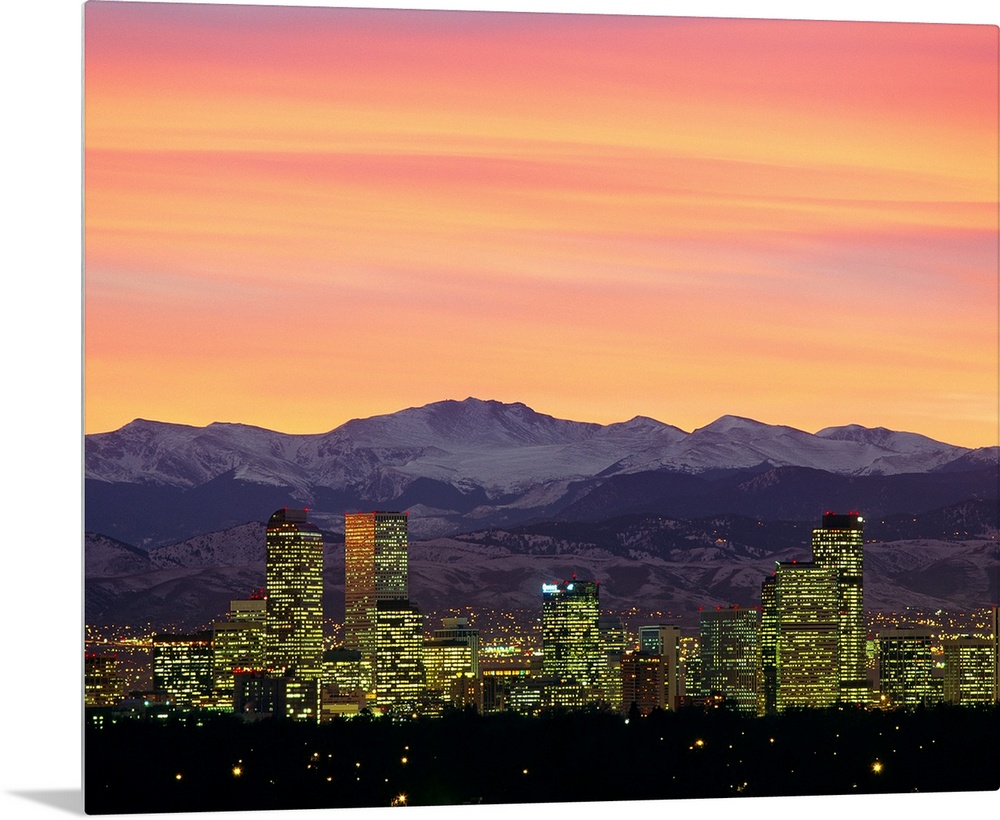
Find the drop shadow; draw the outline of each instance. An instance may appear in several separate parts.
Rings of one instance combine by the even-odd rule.
[[[7,792],[11,795],[29,800],[78,816],[84,816],[82,790],[78,789],[53,789],[51,790],[18,790]]]

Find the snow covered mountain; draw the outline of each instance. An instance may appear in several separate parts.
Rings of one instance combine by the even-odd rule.
[[[291,487],[345,486],[377,468],[391,468],[405,475],[473,482],[490,490],[511,492],[521,484],[595,475],[602,472],[623,473],[662,468],[693,473],[756,466],[799,466],[852,475],[923,472],[940,467],[971,451],[919,435],[853,426],[827,428],[815,434],[728,415],[690,433],[646,417],[609,425],[562,420],[536,412],[526,406],[469,398],[463,401],[444,401],[371,418],[352,420],[325,434],[290,435],[239,424],[214,423],[202,428],[137,419],[117,431],[86,436],[86,477],[104,481],[149,482],[181,487],[191,487],[236,469],[236,478]]]
[[[811,433],[728,415],[690,433],[647,417],[607,425],[558,419],[525,406],[470,398],[463,401],[442,401],[390,414],[352,420],[324,434],[291,435],[240,424],[215,423],[202,427],[136,420],[116,431],[86,436],[85,459],[87,529],[147,548],[184,537],[259,519],[283,504],[311,507],[319,524],[335,530],[343,510],[384,507],[417,509],[423,538],[552,516],[564,508],[586,506],[586,498],[604,486],[625,487],[628,476],[646,486],[670,484],[670,493],[717,494],[722,486],[705,484],[741,471],[750,476],[793,467],[837,477],[840,486],[870,478],[937,474],[995,470],[998,448],[974,450],[937,442],[920,435],[848,425]],[[771,483],[791,480],[787,473],[769,473]],[[961,498],[934,499],[938,506]]]

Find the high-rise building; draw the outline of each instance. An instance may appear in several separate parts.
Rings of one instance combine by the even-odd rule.
[[[408,601],[408,533],[406,513],[385,511],[351,513],[345,514],[345,603],[344,644],[346,648],[360,651],[362,656],[362,669],[370,680],[369,687],[374,685],[376,603],[380,601]]]
[[[480,709],[483,714],[505,711],[509,708],[508,699],[509,691],[520,681],[530,676],[531,671],[528,663],[522,661],[515,665],[506,664],[496,665],[487,662],[481,669]]]
[[[678,664],[680,671],[680,681],[678,689],[678,704],[691,701],[702,696],[701,680],[699,638],[695,635],[685,635],[678,638]]]
[[[1000,607],[993,605],[990,612],[991,620],[992,640],[994,663],[994,701],[1000,702]]]
[[[734,607],[700,611],[699,642],[701,658],[701,684],[705,695],[721,694],[729,708],[745,714],[757,714],[759,663],[759,615],[756,609]]]
[[[575,682],[586,689],[599,686],[603,667],[606,660],[598,624],[599,613],[598,582],[572,580],[561,583],[543,584],[542,631],[543,654],[542,677]]]
[[[323,686],[334,685],[341,691],[352,692],[363,689],[360,660],[360,651],[339,648],[324,651],[324,663]]]
[[[812,532],[813,562],[835,571],[838,618],[838,683],[840,700],[849,703],[868,703],[868,686],[866,668],[866,635],[863,604],[863,557],[864,545],[862,516],[854,511],[844,516],[828,512],[823,517],[821,527]]]
[[[684,690],[681,679],[681,665],[680,658],[681,638],[680,629],[677,625],[655,624],[639,627],[639,647],[641,652],[659,656],[663,659],[661,679],[664,689],[661,708],[674,711]]]
[[[312,723],[320,723],[320,681],[316,679],[305,679],[295,678],[275,672],[240,669],[234,673],[233,711],[247,719],[269,715],[276,718]]]
[[[884,629],[878,636],[879,656],[879,693],[885,697],[885,704],[892,707],[910,707],[935,703],[942,699],[941,679],[933,675],[935,660],[932,655],[933,637],[929,631],[910,628]]]
[[[121,701],[124,694],[124,680],[119,673],[118,666],[118,660],[116,656],[96,653],[85,653],[85,706],[115,706]]]
[[[266,612],[266,598],[262,593],[247,599],[231,600],[227,619],[213,622],[214,685],[220,704],[231,704],[234,691],[233,669],[262,669],[264,665],[263,654],[263,640]]]
[[[324,670],[321,689],[321,721],[329,720],[341,715],[350,715],[357,714],[368,705],[367,692],[364,686],[361,673],[360,652],[339,648],[324,651]]]
[[[960,705],[981,704],[992,704],[995,700],[995,685],[996,663],[992,638],[980,638],[964,636],[946,640],[942,642],[944,670],[943,697],[946,702]]]
[[[840,695],[838,644],[839,617],[835,570],[814,562],[777,562],[776,577],[776,604],[778,616],[778,635],[776,655],[776,708],[779,712],[792,707],[823,708],[834,704]]]
[[[425,683],[423,653],[422,616],[418,609],[407,601],[397,600],[388,600],[376,602],[375,623],[375,646],[374,686],[377,706],[389,712],[411,712],[416,708],[422,697]]]
[[[610,615],[599,615],[598,627],[604,658],[604,662],[599,678],[600,700],[611,708],[617,709],[622,701],[622,672],[621,659],[626,654],[628,640],[624,624],[620,616]]]
[[[307,520],[307,511],[284,508],[275,512],[270,518],[266,533],[266,575],[267,595],[264,640],[264,665],[271,669],[302,680],[318,680],[322,677],[323,635],[323,538],[318,528]]]
[[[179,708],[192,708],[211,695],[213,688],[213,664],[212,633],[207,631],[194,634],[158,634],[153,637],[153,673],[154,689],[165,692],[173,704]]]
[[[778,614],[776,592],[776,574],[764,579],[761,586],[760,654],[761,672],[759,684],[758,715],[771,714],[776,713],[777,674]]]
[[[423,657],[426,693],[434,698],[457,708],[464,708],[468,706],[478,706],[478,695],[477,676],[473,670],[473,652],[470,644],[457,638],[436,638],[425,640],[423,646]]]
[[[478,628],[470,627],[467,617],[447,617],[442,619],[442,627],[433,631],[434,640],[453,640],[461,642],[470,647],[471,669],[473,677],[478,678],[479,674],[480,634]]]
[[[640,651],[622,655],[620,661],[622,688],[620,711],[627,716],[634,704],[641,715],[648,715],[654,708],[666,709],[664,678],[666,663],[663,655]]]

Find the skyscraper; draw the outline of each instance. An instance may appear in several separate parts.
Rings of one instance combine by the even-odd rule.
[[[213,666],[212,633],[207,631],[194,634],[158,634],[153,637],[153,673],[154,689],[166,692],[172,703],[179,708],[191,708],[200,704],[201,700],[210,696],[213,688]]]
[[[473,648],[468,642],[454,638],[435,638],[423,642],[423,659],[426,693],[442,701],[460,708],[478,704],[478,694],[477,677],[473,669]]]
[[[990,612],[991,622],[992,642],[994,665],[994,701],[1000,703],[1000,607],[993,605]]]
[[[835,571],[838,616],[839,664],[838,678],[839,700],[852,703],[866,703],[868,686],[866,672],[865,642],[866,636],[863,605],[863,517],[855,512],[843,516],[828,512],[822,518],[822,527],[814,530],[812,534],[813,562]]]
[[[418,609],[407,601],[394,600],[376,602],[375,627],[375,647],[374,686],[377,706],[391,712],[409,712],[415,709],[422,696],[425,683],[423,660],[422,616]]]
[[[606,658],[598,625],[599,612],[598,583],[590,581],[578,581],[574,579],[562,583],[542,584],[543,600],[542,625],[543,658],[542,673],[544,677],[575,681],[584,687],[598,687]]]
[[[720,608],[713,610],[703,610],[700,615],[699,643],[701,658],[701,675],[702,687],[706,695],[720,693],[731,709],[747,714],[757,714],[759,663],[758,613],[756,609]]]
[[[909,628],[884,629],[879,635],[879,689],[891,707],[907,707],[938,702],[942,699],[941,679],[933,676],[935,661],[932,655],[933,637],[929,631]]]
[[[125,682],[118,670],[118,661],[116,655],[106,655],[94,653],[85,653],[85,706],[114,706],[123,698]]]
[[[318,680],[322,677],[323,637],[323,538],[318,528],[307,520],[307,511],[284,508],[275,512],[269,520],[266,535],[266,575],[267,595],[264,640],[264,664],[269,668],[303,680]]]
[[[992,638],[978,638],[967,635],[942,641],[944,669],[943,694],[945,702],[963,705],[974,704],[990,704],[995,702],[994,677],[996,673],[996,664]]]
[[[764,579],[761,586],[760,658],[761,672],[759,685],[758,714],[773,714],[776,710],[777,676],[778,614],[777,605],[776,573]]]
[[[838,622],[837,592],[835,571],[818,563],[793,561],[777,563],[775,593],[778,618],[776,658],[776,707],[779,712],[792,707],[823,708],[834,704],[839,697]]]
[[[380,601],[408,601],[408,549],[407,516],[404,512],[349,513],[345,515],[345,603],[344,646],[361,652],[363,669],[374,682],[376,604]]]
[[[433,631],[433,637],[437,640],[454,640],[466,644],[470,649],[471,670],[473,678],[478,678],[479,674],[480,635],[478,628],[469,626],[468,618],[462,617],[444,617],[442,621],[442,627]]]
[[[656,624],[639,627],[639,639],[640,651],[662,657],[663,661],[661,678],[664,689],[661,707],[673,711],[677,708],[678,699],[684,690],[681,679],[680,647],[681,641],[680,629],[677,625]]]
[[[618,708],[622,700],[622,659],[626,652],[628,640],[624,624],[618,615],[600,615],[598,619],[598,629],[601,641],[604,663],[599,676],[600,699],[611,708]]]
[[[243,600],[231,600],[227,619],[213,622],[213,665],[214,685],[220,704],[232,704],[234,685],[233,669],[263,669],[263,639],[266,615],[266,599],[261,595]]]
[[[622,685],[622,693],[619,711],[628,715],[634,703],[641,715],[647,715],[656,708],[665,709],[665,688],[664,684],[665,660],[662,655],[641,651],[620,656],[620,662]]]

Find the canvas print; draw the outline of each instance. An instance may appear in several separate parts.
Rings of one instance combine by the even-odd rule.
[[[996,26],[89,1],[85,6],[85,480],[83,702],[86,812],[96,814],[996,791],[999,787],[997,334],[998,46]]]

